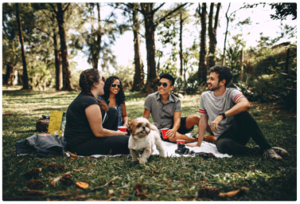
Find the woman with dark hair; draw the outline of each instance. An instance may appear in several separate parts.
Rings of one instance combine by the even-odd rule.
[[[124,132],[118,131],[118,116],[115,108],[109,108],[104,101],[97,99],[98,95],[103,95],[104,79],[99,73],[97,69],[87,69],[80,74],[80,86],[82,91],[80,93],[69,106],[66,115],[66,125],[64,134],[67,145],[67,150],[78,155],[87,156],[95,154],[129,154],[128,145],[128,141],[129,137],[124,135]]]
[[[122,84],[118,77],[114,76],[110,76],[106,81],[104,87],[104,95],[100,96],[98,96],[98,99],[103,100],[105,100],[109,107],[111,107],[116,108],[116,109],[118,113],[118,126],[127,126],[128,122],[128,118],[126,110],[125,99],[124,91],[122,85]]]

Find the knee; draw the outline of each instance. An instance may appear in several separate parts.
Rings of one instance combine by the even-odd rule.
[[[193,124],[194,125],[198,125],[199,123],[200,117],[196,115],[190,115],[192,116],[188,116],[186,120],[186,123]]]
[[[220,153],[229,153],[231,145],[231,141],[227,139],[219,139],[221,140],[217,140],[216,145],[217,148]]]

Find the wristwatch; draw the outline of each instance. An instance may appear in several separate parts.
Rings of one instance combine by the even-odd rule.
[[[218,115],[222,115],[223,116],[223,120],[226,119],[225,113],[223,112]]]

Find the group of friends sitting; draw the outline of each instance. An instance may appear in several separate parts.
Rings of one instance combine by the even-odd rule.
[[[161,139],[170,142],[175,142],[179,139],[184,140],[189,147],[200,146],[207,132],[216,138],[216,147],[220,153],[226,153],[232,155],[244,155],[269,157],[281,160],[283,155],[287,155],[287,151],[279,147],[272,147],[267,141],[255,120],[247,111],[251,106],[246,97],[238,89],[226,87],[232,78],[232,73],[229,67],[223,66],[215,66],[210,68],[210,74],[207,83],[209,90],[202,93],[200,98],[199,115],[191,115],[187,117],[181,117],[182,108],[180,99],[172,93],[174,86],[174,78],[169,74],[161,74],[158,84],[158,91],[150,94],[146,97],[144,104],[144,112],[142,117],[149,119],[150,114],[156,127],[160,130],[163,128],[168,128],[167,135],[169,139]],[[121,80],[117,76],[112,76],[105,80],[96,69],[91,68],[83,71],[80,75],[79,84],[82,90],[69,106],[66,115],[66,125],[64,134],[67,144],[67,150],[78,155],[87,156],[95,154],[111,155],[120,154],[129,154],[128,143],[129,135],[119,130],[117,126],[127,126],[129,121],[126,109],[124,92]],[[195,126],[198,126],[198,135],[194,137],[187,136],[186,133],[191,132]],[[244,146],[248,143],[251,137],[258,146],[252,147]]]

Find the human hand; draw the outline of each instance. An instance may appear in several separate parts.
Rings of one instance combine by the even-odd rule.
[[[211,124],[211,130],[214,132],[218,132],[219,128],[218,129],[218,124],[223,120],[223,116],[219,115],[221,116],[216,117],[216,118]]]
[[[169,129],[166,133],[169,138],[170,138],[174,137],[177,131],[173,129]]]

